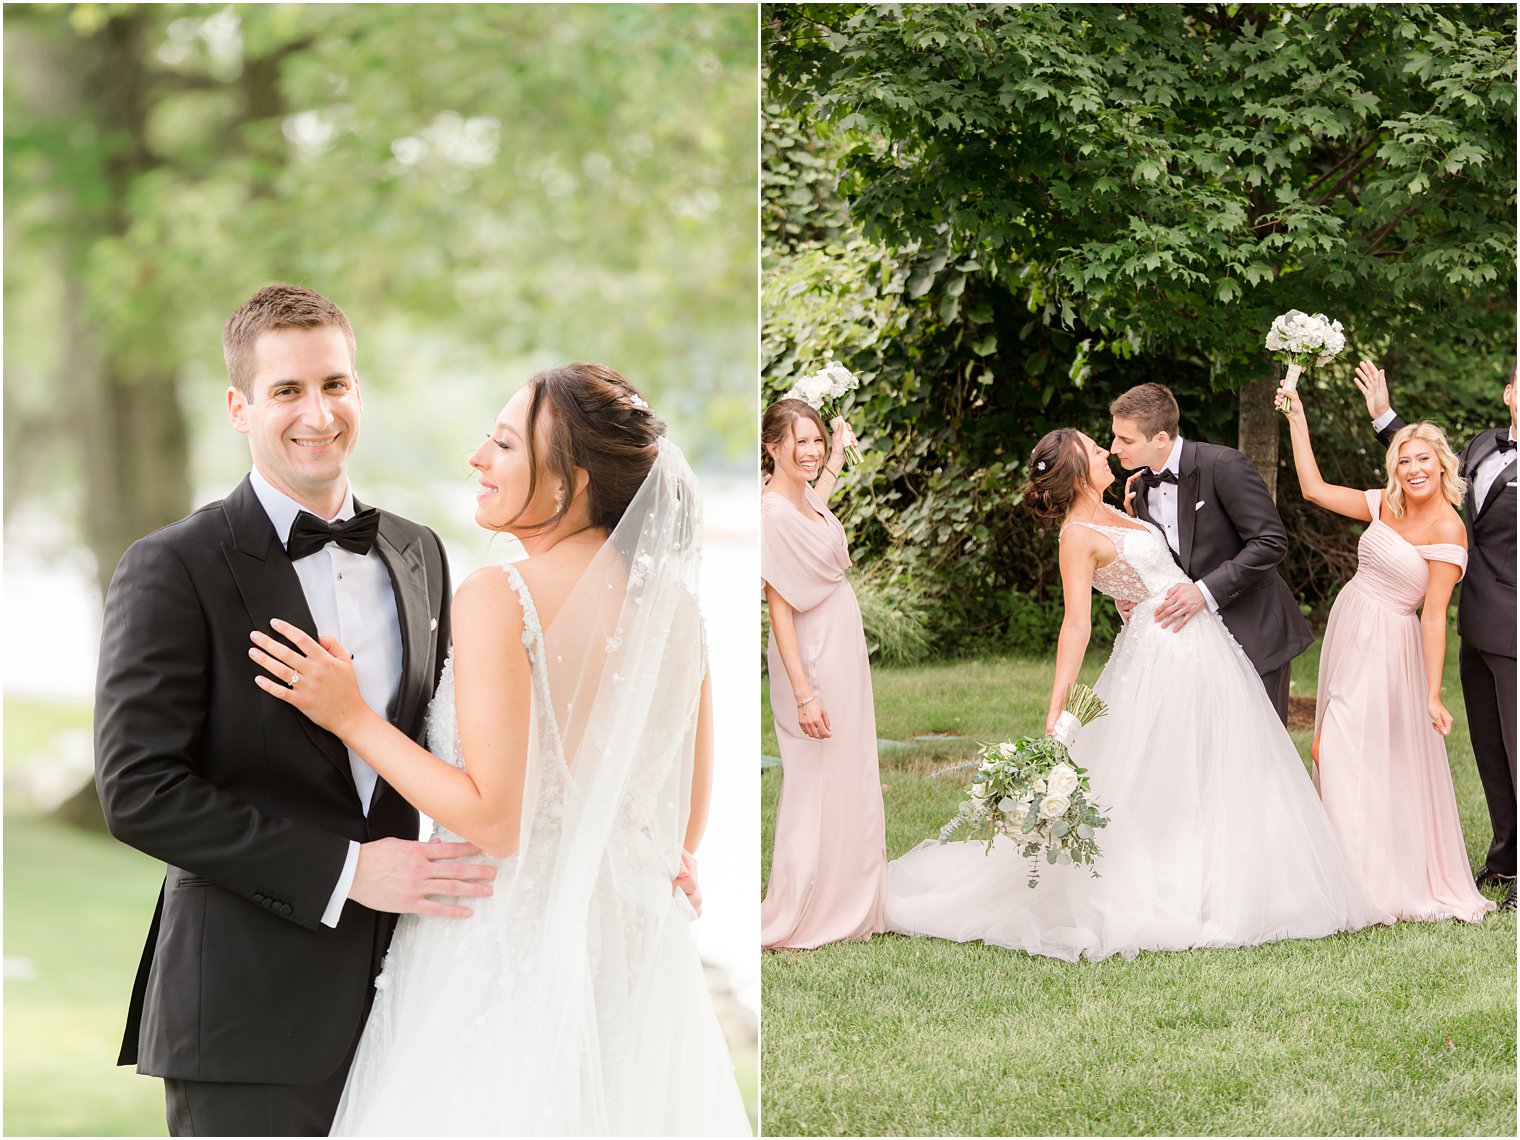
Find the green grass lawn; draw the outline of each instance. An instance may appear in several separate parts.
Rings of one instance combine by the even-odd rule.
[[[810,951],[766,954],[763,966],[762,1129],[767,1135],[1191,1135],[1514,1135],[1516,1120],[1516,923],[1510,913],[1473,927],[1455,923],[1404,924],[1317,940],[1069,964],[993,947],[887,935]],[[964,781],[929,774],[947,762],[969,757],[977,742],[1035,732],[1042,728],[1052,664],[1050,660],[984,659],[873,672],[879,736],[900,741],[931,733],[960,733],[969,740],[931,742],[881,754],[889,856],[896,856],[937,831],[954,813]],[[1448,743],[1469,856],[1479,864],[1491,834],[1460,705],[1453,638],[1444,687],[1457,722]],[[769,770],[763,778],[762,875],[768,874],[780,773]],[[1318,646],[1296,663],[1293,693],[1313,695]],[[1094,679],[1102,654],[1091,651],[1083,680]],[[775,754],[767,706],[765,751]],[[1292,734],[1306,758],[1309,732]]]

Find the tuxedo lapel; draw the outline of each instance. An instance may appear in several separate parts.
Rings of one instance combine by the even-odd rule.
[[[1139,485],[1135,489],[1132,504],[1135,509],[1137,517],[1143,521],[1157,525],[1156,521],[1151,514],[1148,499],[1148,489],[1144,483],[1137,480]],[[1149,469],[1141,467],[1141,473]]]
[[[1499,497],[1499,494],[1508,483],[1516,479],[1517,471],[1517,464],[1515,460],[1511,460],[1499,473],[1491,483],[1484,501],[1477,510],[1479,516],[1485,513]]]
[[[233,539],[222,552],[251,619],[250,628],[269,633],[271,620],[278,617],[295,625],[315,639],[319,635],[295,570],[247,478],[222,504]],[[286,709],[287,715],[293,716],[311,741],[351,782],[352,773],[346,749],[340,739],[294,709]]]
[[[433,629],[427,589],[426,572],[419,539],[409,538],[391,516],[382,513],[379,533],[375,547],[390,574],[402,636],[402,662],[401,681],[387,714],[388,719],[405,733],[411,733],[420,706],[429,696],[431,652]],[[370,805],[370,820],[376,819],[376,805],[395,791],[383,777],[379,775]],[[363,509],[356,500],[355,510]]]
[[[426,574],[420,539],[408,536],[391,516],[382,514],[376,548],[390,573],[402,635],[402,667],[401,682],[387,718],[407,732],[420,706],[429,696],[430,668],[433,658],[431,650],[435,625],[431,618]]]
[[[1177,490],[1177,520],[1179,541],[1178,562],[1185,572],[1192,576],[1191,565],[1199,478],[1196,449],[1192,441],[1184,439],[1180,460]]]

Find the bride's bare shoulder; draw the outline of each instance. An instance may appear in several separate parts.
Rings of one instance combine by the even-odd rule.
[[[462,620],[514,619],[521,624],[522,602],[507,566],[493,564],[478,569],[465,578],[456,591],[453,600],[453,622],[457,630]]]

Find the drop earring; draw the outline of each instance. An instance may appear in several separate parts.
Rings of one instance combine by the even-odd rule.
[[[563,484],[556,491],[554,511],[556,515],[563,513],[565,502],[565,494]]]

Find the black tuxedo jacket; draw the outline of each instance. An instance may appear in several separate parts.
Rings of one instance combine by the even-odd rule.
[[[381,779],[364,815],[342,741],[255,686],[248,633],[279,617],[317,635],[297,574],[247,478],[231,495],[132,545],[115,571],[105,608],[94,719],[97,784],[112,835],[169,865],[137,974],[119,1061],[147,1074],[197,1081],[306,1084],[334,1074],[360,1030],[395,919],[347,901],[336,929],[320,924],[352,840],[417,836],[418,814]],[[450,589],[445,555],[436,534],[382,511],[377,548],[391,575],[402,632],[402,680],[388,718],[415,739],[422,740],[426,709],[447,651]]]
[[[1508,436],[1508,427],[1478,432],[1459,456],[1461,476],[1469,483],[1463,509],[1468,541],[1468,563],[1458,597],[1458,629],[1464,643],[1481,651],[1511,657],[1516,657],[1516,512],[1517,508],[1516,487],[1517,467],[1514,455],[1494,480],[1483,503],[1476,503],[1473,482],[1479,464],[1498,448],[1498,440]],[[1377,435],[1386,447],[1405,422],[1396,413],[1392,422]]]
[[[1178,562],[1191,580],[1204,582],[1218,605],[1221,618],[1260,674],[1269,673],[1290,661],[1312,643],[1312,636],[1292,594],[1276,569],[1287,551],[1287,534],[1266,486],[1250,460],[1236,449],[1184,439],[1178,470]],[[1142,488],[1133,501],[1140,518],[1155,523]]]

